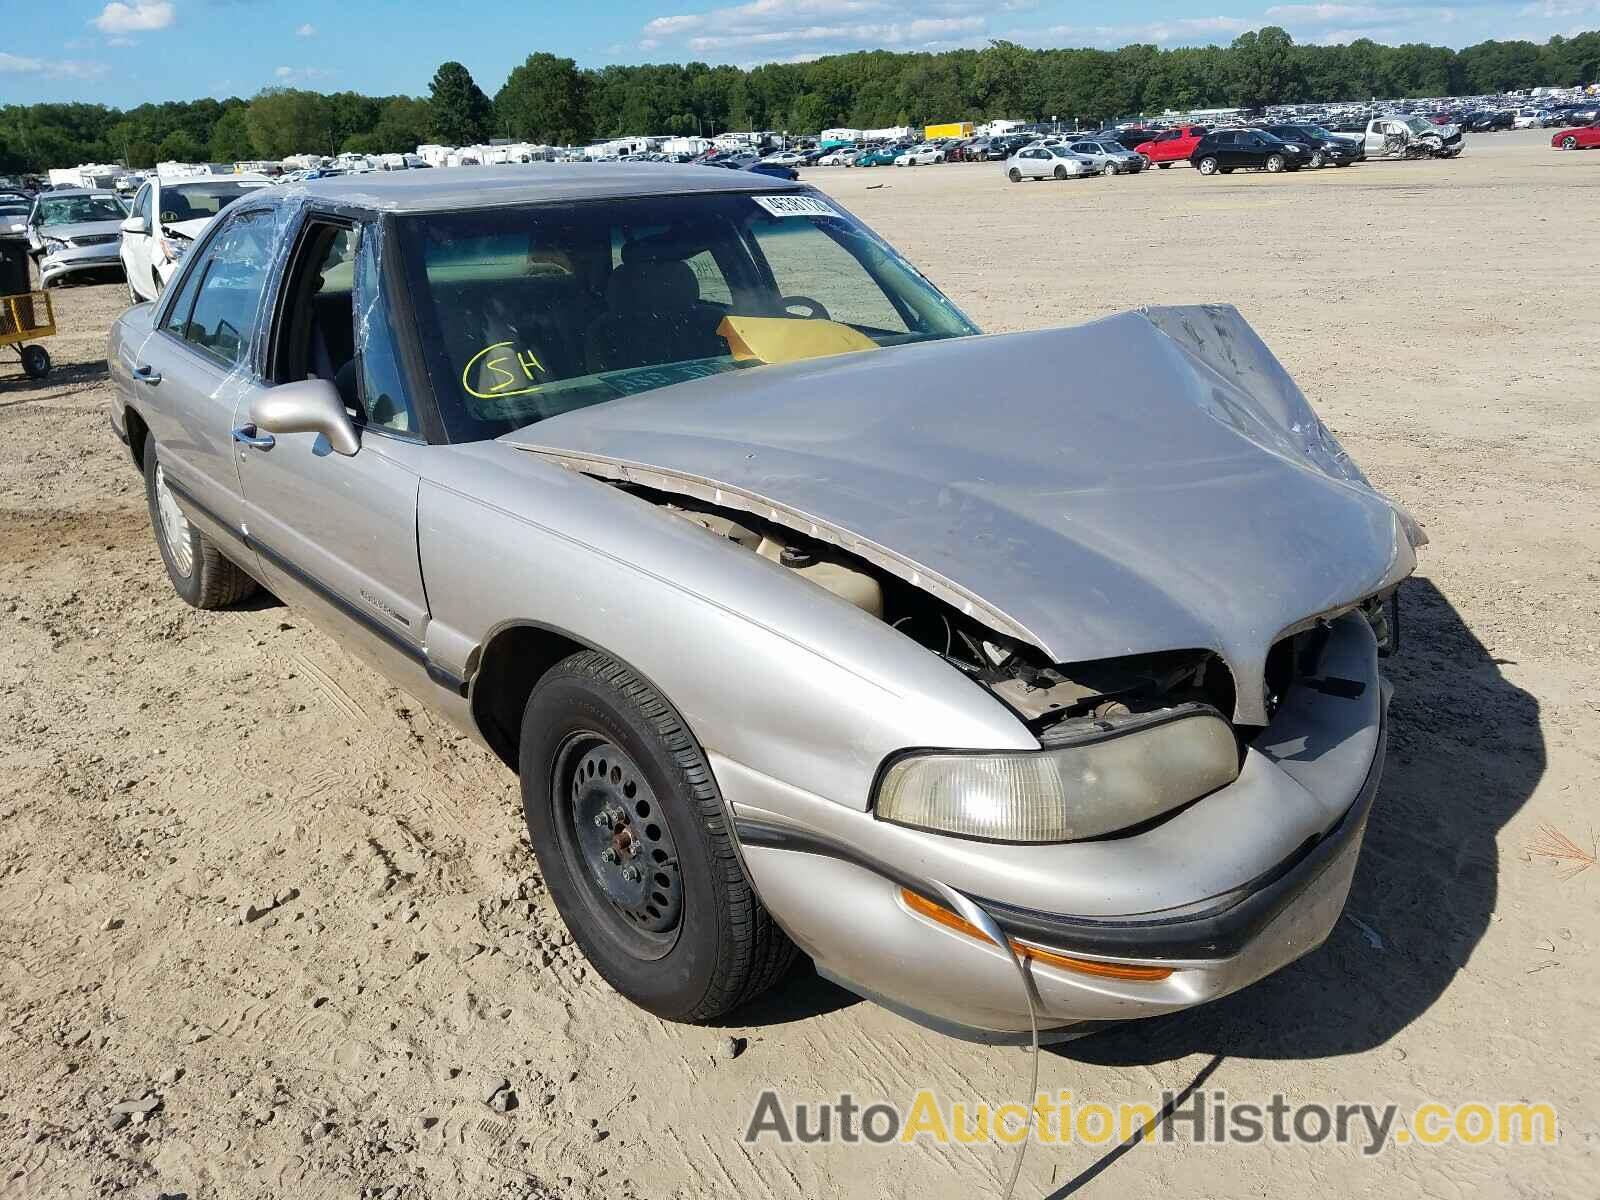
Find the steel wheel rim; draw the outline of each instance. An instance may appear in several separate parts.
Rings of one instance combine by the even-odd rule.
[[[601,918],[612,936],[638,958],[657,959],[668,953],[676,943],[683,919],[684,891],[674,834],[665,810],[645,776],[631,756],[603,734],[582,731],[567,738],[556,756],[552,782],[559,811],[562,846],[569,868],[582,887],[588,907]]]
[[[162,538],[175,568],[181,576],[188,577],[192,571],[193,561],[193,549],[188,521],[165,482],[163,467],[158,463],[155,470],[155,487],[157,499],[157,506]]]

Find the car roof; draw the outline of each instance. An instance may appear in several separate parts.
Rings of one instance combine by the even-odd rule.
[[[111,188],[80,188],[71,188],[53,189],[47,192],[41,192],[33,199],[52,199],[60,197],[87,196],[115,196],[115,190]]]
[[[431,212],[507,206],[527,202],[569,201],[708,193],[786,191],[800,186],[795,182],[752,172],[716,170],[694,165],[618,163],[534,163],[503,167],[436,168],[333,177],[289,185],[283,196],[305,196],[360,208],[393,212]]]

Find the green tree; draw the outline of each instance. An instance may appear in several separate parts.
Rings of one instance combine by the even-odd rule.
[[[498,128],[509,130],[509,136],[528,139],[545,144],[570,145],[588,138],[592,131],[588,108],[585,76],[579,72],[573,60],[541,52],[531,55],[511,72],[505,84],[493,99]]]
[[[251,101],[246,111],[246,122],[252,143],[264,158],[281,159],[290,155],[307,153],[330,154],[335,144],[331,142],[331,128],[324,97],[317,93],[292,89],[274,89],[264,90]]]
[[[1260,30],[1242,34],[1231,44],[1231,90],[1236,103],[1247,108],[1298,101],[1301,96],[1301,74],[1292,39],[1284,29],[1268,25]]]
[[[222,115],[212,129],[210,141],[210,153],[212,161],[225,162],[235,162],[256,159],[257,154],[247,118],[247,109],[242,105],[231,108]]]
[[[443,144],[466,145],[483,141],[488,135],[492,115],[490,101],[475,82],[467,68],[458,62],[451,61],[440,64],[430,83],[431,127],[433,135]]]

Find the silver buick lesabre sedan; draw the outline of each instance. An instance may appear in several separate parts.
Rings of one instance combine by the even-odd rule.
[[[934,1027],[989,1040],[1072,1035],[1115,1021],[1182,1009],[1245,986],[1318,946],[1340,915],[1382,768],[1387,690],[1377,665],[1398,635],[1397,585],[1413,570],[1422,529],[1367,483],[1260,340],[1230,307],[1151,308],[1068,328],[986,337],[914,267],[832,200],[800,184],[692,167],[595,163],[346,177],[243,196],[201,234],[159,302],[130,308],[110,335],[114,428],[144,473],[156,543],[178,596],[211,609],[267,587],[486,744],[519,778],[538,868],[575,940],[615,990],[663,1018],[712,1020],[774,985],[801,949],[828,978]]]

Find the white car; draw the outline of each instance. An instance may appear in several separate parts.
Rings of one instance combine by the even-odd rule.
[[[1007,177],[1015,183],[1027,178],[1040,179],[1050,178],[1061,179],[1094,175],[1099,170],[1092,162],[1059,143],[1050,144],[1036,143],[1023,148],[1006,161],[1005,168]]]
[[[945,162],[945,153],[942,148],[929,144],[924,144],[912,148],[896,157],[895,166],[907,166],[924,165]]]
[[[857,156],[862,152],[859,148],[849,147],[832,150],[818,159],[816,165],[821,166],[847,166]]]
[[[1516,111],[1513,121],[1513,128],[1519,129],[1534,128],[1542,128],[1549,124],[1551,114],[1546,110],[1538,108],[1523,108]]]
[[[795,166],[803,164],[805,160],[805,155],[792,151],[781,151],[769,155],[762,159],[762,162],[770,165],[789,166]]]
[[[272,184],[267,176],[238,174],[147,180],[134,197],[131,215],[123,222],[120,255],[125,271],[130,303],[156,299],[169,281],[186,250],[211,218],[241,196]]]

